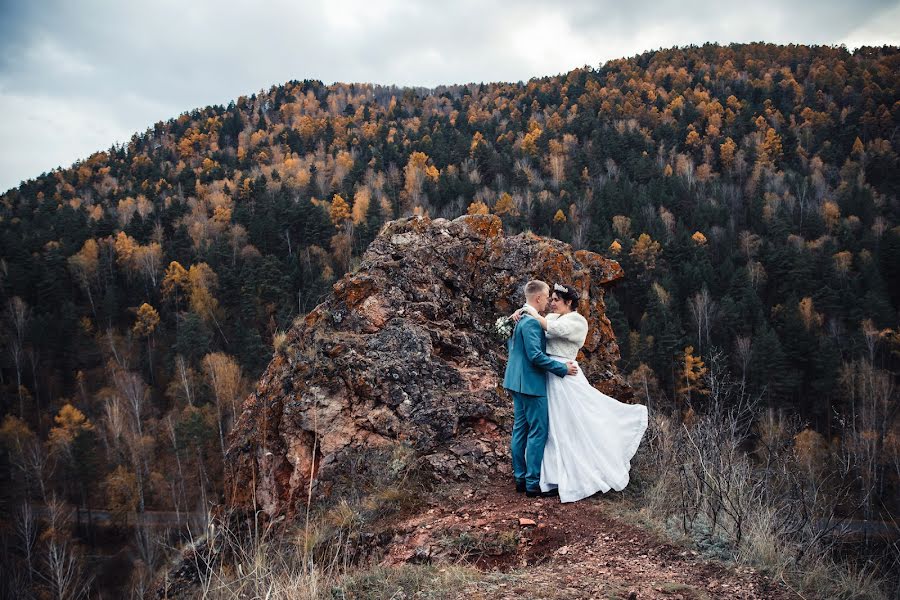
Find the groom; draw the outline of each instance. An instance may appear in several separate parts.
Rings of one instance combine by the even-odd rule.
[[[517,492],[525,492],[529,498],[543,495],[540,489],[540,470],[549,428],[548,410],[546,390],[546,372],[549,371],[560,377],[577,374],[577,366],[571,362],[564,364],[546,356],[546,334],[537,319],[525,314],[518,322],[508,343],[509,355],[503,386],[511,392],[514,402],[514,421],[511,445],[513,468]],[[528,282],[525,287],[526,303],[541,313],[547,309],[550,293],[549,287],[544,281],[534,280]],[[554,495],[552,490],[545,495]]]

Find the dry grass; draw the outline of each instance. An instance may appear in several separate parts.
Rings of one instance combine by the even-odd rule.
[[[644,447],[633,462],[633,487],[616,509],[628,518],[682,543],[688,541],[705,555],[752,567],[786,583],[805,597],[885,600],[891,596],[887,582],[870,566],[862,568],[835,559],[836,542],[828,535],[839,521],[840,508],[852,507],[859,502],[848,482],[852,465],[807,460],[795,450],[794,437],[802,428],[771,412],[760,410],[724,378],[711,387],[714,392],[703,409],[695,413],[690,424],[658,412],[652,417]]]
[[[332,591],[331,598],[385,600],[403,598],[412,598],[432,600],[461,598],[465,586],[485,575],[473,567],[456,564],[443,566],[425,565],[405,565],[393,568],[377,567],[349,574],[336,583]]]
[[[287,332],[279,330],[274,333],[273,338],[273,348],[276,354],[280,354],[284,352],[286,348],[287,338]]]
[[[185,566],[193,582],[186,588],[169,587],[173,597],[186,596],[215,600],[254,598],[313,600],[323,598],[449,598],[462,582],[470,580],[478,573],[477,569],[460,566],[435,567],[423,565],[410,565],[389,569],[377,566],[379,549],[374,537],[382,519],[416,506],[424,487],[419,479],[415,455],[408,447],[399,446],[350,456],[339,472],[346,474],[345,478],[333,482],[332,500],[321,499],[310,513],[309,520],[298,529],[286,530],[277,525],[267,528],[252,518],[226,517],[213,522],[208,532],[183,552]]]
[[[481,574],[476,568],[460,565],[404,565],[393,568],[378,567],[374,561],[358,560],[352,539],[352,532],[359,523],[342,503],[339,509],[328,513],[329,517],[341,519],[336,523],[316,522],[314,529],[290,535],[272,532],[259,535],[242,535],[229,530],[223,530],[197,544],[187,561],[197,570],[197,584],[186,590],[169,589],[170,597],[187,597],[214,600],[249,599],[286,600],[319,600],[339,598],[392,598],[411,597],[431,599],[456,598],[463,584],[476,580]],[[344,535],[322,535],[322,531],[337,526]]]

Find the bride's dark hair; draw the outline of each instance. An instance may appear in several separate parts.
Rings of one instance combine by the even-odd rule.
[[[576,289],[573,286],[556,283],[553,287],[552,291],[569,306],[570,310],[577,310],[577,304],[579,299],[579,295]]]

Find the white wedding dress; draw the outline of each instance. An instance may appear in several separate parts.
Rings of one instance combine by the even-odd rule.
[[[542,463],[540,485],[543,492],[558,488],[561,502],[572,502],[588,497],[599,491],[623,490],[629,482],[630,462],[637,450],[648,424],[648,408],[643,405],[622,403],[592,387],[580,368],[577,375],[561,377],[548,373],[547,391],[549,419],[549,433]],[[588,325],[583,316],[574,311],[564,315],[548,314],[547,355],[562,362],[574,361],[586,338]]]

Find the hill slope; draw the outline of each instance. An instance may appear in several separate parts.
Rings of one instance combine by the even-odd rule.
[[[709,373],[727,370],[743,392],[771,408],[769,424],[793,423],[777,451],[794,448],[793,434],[808,425],[797,446],[808,457],[832,457],[836,489],[849,489],[846,505],[868,518],[899,514],[896,375],[900,359],[900,161],[898,151],[900,51],[893,47],[859,49],[751,44],[660,50],[521,84],[489,84],[413,89],[296,80],[222,105],[193,110],[70,167],[35,178],[0,196],[0,291],[3,309],[0,410],[4,415],[0,513],[8,517],[20,501],[58,493],[73,504],[107,508],[119,516],[147,510],[192,511],[223,495],[225,441],[242,399],[272,358],[272,349],[297,317],[307,314],[345,272],[353,268],[386,221],[414,214],[453,218],[467,212],[496,214],[508,236],[529,230],[617,260],[628,275],[606,295],[606,313],[620,348],[619,368],[643,403],[690,417],[709,408]]]

